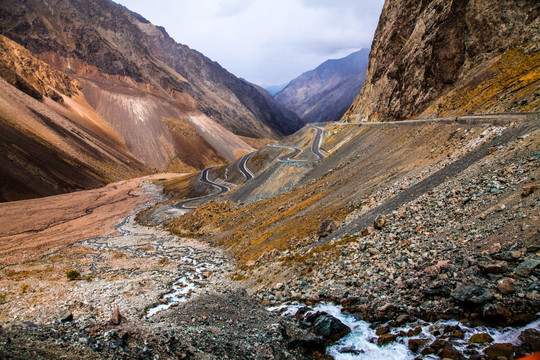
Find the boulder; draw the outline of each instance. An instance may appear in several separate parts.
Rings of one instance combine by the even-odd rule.
[[[487,274],[500,274],[505,272],[508,270],[508,266],[506,261],[496,261],[494,262],[480,263],[479,265],[482,271],[483,272]]]
[[[64,312],[60,317],[60,321],[63,323],[69,322],[73,321],[73,314],[69,312]]]
[[[338,319],[331,315],[327,314],[322,314],[317,318],[313,324],[314,331],[316,335],[320,336],[329,341],[336,341],[348,334],[352,331],[348,326],[344,324]]]
[[[502,320],[512,316],[512,312],[507,308],[499,304],[488,304],[483,308],[482,315],[486,318],[491,318],[492,321],[497,319]]]
[[[497,359],[500,357],[506,358],[510,358],[513,357],[514,351],[514,346],[510,343],[497,343],[491,345],[485,349],[484,348],[484,353],[488,359]]]
[[[480,286],[476,285],[462,285],[457,287],[453,292],[452,290],[451,296],[458,301],[466,305],[480,305],[492,299],[493,295],[490,291]]]
[[[376,335],[379,336],[386,334],[390,332],[390,328],[387,326],[380,326],[376,331]]]
[[[127,319],[120,313],[119,306],[115,306],[111,320],[111,323],[114,325],[120,325],[122,322],[123,321]]]
[[[378,338],[377,343],[380,346],[382,346],[390,343],[393,342],[397,339],[398,335],[394,334],[383,334]]]
[[[458,360],[465,359],[465,358],[461,353],[461,352],[457,350],[454,346],[449,343],[447,343],[443,348],[439,350],[438,355],[440,358],[445,359],[453,359]]]
[[[478,333],[473,335],[472,335],[468,342],[470,344],[481,343],[479,344],[490,343],[494,341],[494,340],[489,334],[485,333]]]
[[[539,187],[537,184],[531,184],[533,185],[528,185],[523,187],[521,195],[523,197],[527,197],[529,196],[536,191]]]
[[[429,341],[429,339],[421,339],[415,338],[413,339],[409,339],[408,344],[409,349],[414,353],[417,353],[419,349],[425,346]]]
[[[320,225],[317,231],[317,235],[320,237],[324,237],[329,235],[338,229],[338,223],[335,221],[331,219],[325,219]]]
[[[540,331],[539,331],[535,329],[526,329],[518,337],[528,351],[535,352],[540,352]]]
[[[386,218],[383,216],[378,216],[374,221],[374,228],[378,230],[382,229],[384,226],[386,222]]]
[[[540,258],[536,257],[534,258],[528,259],[524,261],[517,266],[514,271],[517,274],[521,276],[529,276],[532,271],[538,266],[540,265]]]
[[[510,278],[503,278],[497,282],[497,289],[500,293],[505,294],[509,294],[514,292],[515,290],[512,284],[513,284],[514,280]]]
[[[375,231],[375,228],[372,226],[368,226],[368,227],[363,229],[361,232],[361,236],[367,236],[371,234]]]
[[[24,321],[26,322],[22,322],[21,325],[22,325],[29,328],[38,328],[38,327],[35,323],[28,321]]]
[[[300,350],[306,354],[315,354],[313,353],[325,354],[326,350],[326,344],[325,340],[318,337],[309,337],[305,338],[298,338],[290,340],[287,345],[290,350]]]

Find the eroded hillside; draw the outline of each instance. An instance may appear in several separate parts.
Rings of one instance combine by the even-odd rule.
[[[89,105],[79,91],[80,83],[75,79],[55,70],[25,49],[0,35],[0,46],[3,50],[0,56],[1,76],[9,82],[0,79],[0,125],[3,129],[0,133],[0,150],[2,157],[0,164],[0,201],[9,201],[57,194],[100,186],[112,181],[144,174],[152,171],[133,156],[124,143],[108,124]]]
[[[539,63],[539,21],[540,10],[536,1],[532,0],[516,2],[500,1],[422,1],[413,5],[409,0],[386,1],[375,36],[370,57],[370,63],[363,89],[345,116],[350,121],[377,121],[400,120],[422,116],[426,117],[451,116],[479,113],[538,111],[540,100],[538,88],[540,82]]]
[[[163,170],[170,166],[179,167],[205,166],[234,160],[236,151],[248,151],[253,149],[236,135],[275,138],[294,131],[301,126],[301,121],[293,114],[282,107],[260,89],[234,76],[203,55],[183,45],[178,44],[161,28],[156,27],[140,16],[112,2],[104,0],[95,1],[49,2],[36,0],[28,2],[3,2],[1,10],[3,34],[29,50],[40,59],[79,82],[78,88],[94,111],[105,120],[136,158],[148,165]],[[198,132],[198,136],[189,141],[164,119],[173,119],[186,123]],[[202,161],[195,162],[190,158],[194,150],[202,148],[208,153]],[[196,145],[192,142],[200,138]]]

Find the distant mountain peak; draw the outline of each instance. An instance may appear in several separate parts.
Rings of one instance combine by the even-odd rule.
[[[298,115],[306,122],[324,122],[338,120],[344,114],[360,91],[366,74],[369,55],[369,49],[361,49],[341,59],[331,59],[326,61],[313,70],[304,73],[295,79],[291,80],[287,86],[273,96],[281,104]]]

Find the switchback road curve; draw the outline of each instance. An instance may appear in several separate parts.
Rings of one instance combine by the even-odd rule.
[[[219,184],[213,182],[208,179],[208,174],[212,167],[203,170],[199,179],[202,182],[210,185],[218,189],[218,191],[211,194],[199,197],[181,201],[175,203],[172,205],[176,208],[186,210],[192,210],[197,207],[191,207],[187,205],[191,202],[199,200],[213,197],[218,196],[230,190],[230,188],[226,186]]]
[[[318,160],[323,160],[324,156],[320,151],[322,136],[324,130],[321,128],[317,126],[310,124],[309,126],[314,129],[315,129],[316,133],[313,140],[311,147],[312,152],[318,157]]]
[[[296,156],[302,152],[302,149],[295,147],[293,147],[282,145],[271,144],[267,146],[292,150],[292,152],[284,155],[278,158],[278,160],[283,162],[296,161],[307,161],[305,160],[293,160],[292,158]]]
[[[247,163],[251,157],[254,153],[255,152],[252,152],[242,157],[238,164],[238,168],[241,173],[245,176],[246,180],[247,181],[253,178],[255,176],[251,172],[247,167]]]

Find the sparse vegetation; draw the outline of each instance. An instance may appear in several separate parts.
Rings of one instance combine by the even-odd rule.
[[[22,284],[20,287],[21,293],[25,294],[26,293],[31,289],[31,286],[27,284]]]
[[[78,271],[74,270],[70,270],[66,272],[66,276],[69,281],[80,279],[81,275]]]

